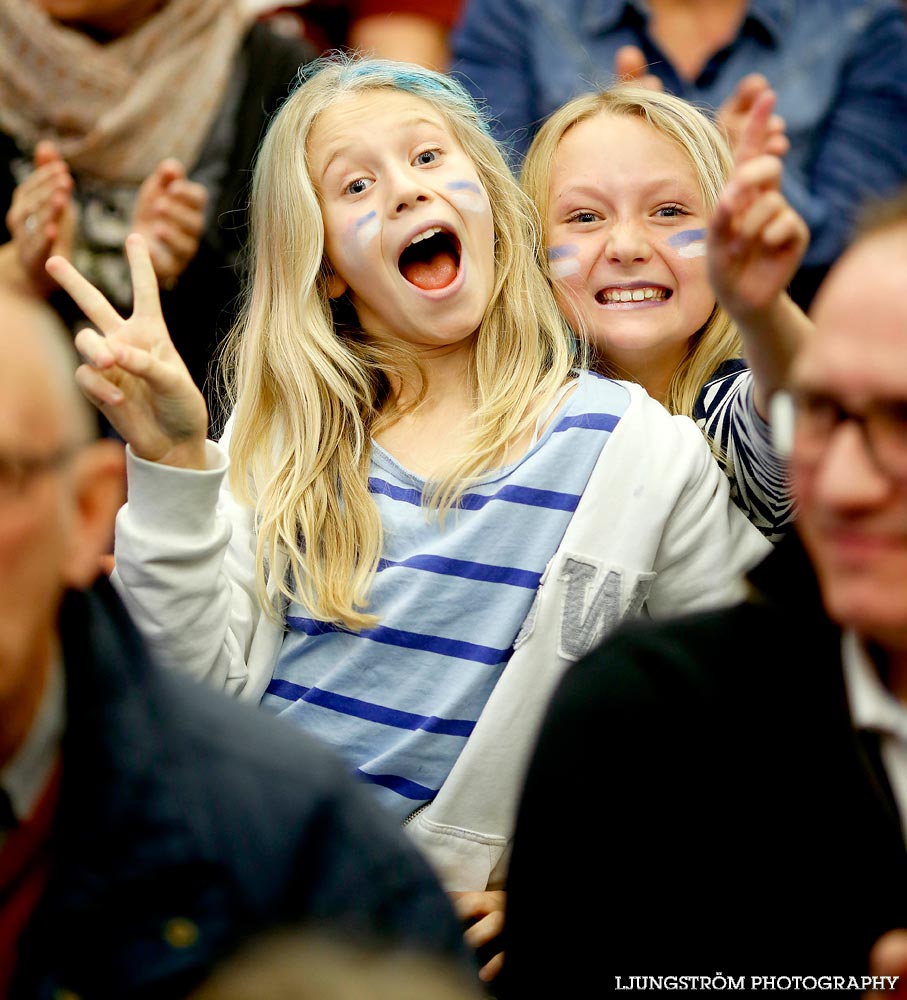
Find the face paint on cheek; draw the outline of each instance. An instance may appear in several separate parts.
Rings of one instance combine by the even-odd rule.
[[[354,225],[355,238],[359,245],[363,248],[375,238],[379,231],[381,225],[374,210],[369,212],[356,221]]]
[[[482,187],[474,181],[463,180],[449,182],[446,186],[451,195],[451,200],[462,210],[478,213],[489,211],[489,203],[486,193]]]
[[[578,248],[576,244],[568,244],[558,246],[548,247],[549,271],[554,279],[562,279],[578,272],[579,268],[579,262],[577,258]]]
[[[706,229],[700,228],[687,230],[677,233],[668,238],[667,243],[677,250],[678,256],[687,259],[706,256]]]

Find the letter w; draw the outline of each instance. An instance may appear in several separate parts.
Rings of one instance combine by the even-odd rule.
[[[564,583],[559,655],[572,660],[579,658],[596,646],[625,617],[635,617],[644,605],[656,574],[651,573],[636,574],[632,592],[627,600],[622,599],[624,571],[612,568],[603,574],[599,563],[570,556],[565,559],[559,578]]]

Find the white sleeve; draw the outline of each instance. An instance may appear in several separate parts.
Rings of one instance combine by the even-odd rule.
[[[228,458],[223,446],[208,441],[208,470],[202,471],[179,469],[144,461],[127,450],[128,500],[117,515],[114,584],[159,662],[242,697],[258,699],[269,680],[281,630],[262,614],[255,588],[255,537],[252,510],[236,502],[227,483]]]
[[[663,470],[659,488],[668,490],[669,498],[663,498],[665,517],[657,550],[653,555],[654,578],[647,602],[648,612],[656,618],[696,609],[718,606],[740,598],[744,595],[743,575],[771,551],[771,544],[745,516],[731,499],[728,481],[711,452],[700,429],[687,417],[673,416],[673,433],[661,431],[649,454],[653,481],[658,481],[658,466]]]

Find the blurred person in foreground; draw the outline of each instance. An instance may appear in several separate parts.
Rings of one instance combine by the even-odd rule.
[[[798,513],[797,530],[749,574],[751,597],[737,607],[667,623],[627,626],[569,670],[551,704],[526,784],[515,837],[507,917],[508,997],[596,982],[604,989],[629,988],[629,975],[865,975],[873,943],[890,928],[907,926],[907,313],[907,194],[880,208],[829,275],[811,312],[817,328],[794,359],[788,390],[777,394],[771,407],[779,443],[786,443]],[[576,912],[589,899],[597,902],[593,918],[562,922],[551,915]],[[576,807],[595,802],[596,819],[584,818]]]
[[[109,539],[124,477],[122,446],[93,436],[91,412],[75,387],[73,350],[55,313],[44,302],[0,290],[0,586],[0,997],[184,998],[225,957],[252,936],[284,923],[311,925],[357,947],[423,950],[472,969],[453,910],[425,862],[333,756],[303,734],[150,663],[141,640],[105,576],[98,578],[98,560]]]
[[[316,931],[288,927],[255,940],[219,966],[202,986],[192,994],[190,1000],[259,1000],[278,997],[282,1000],[480,1000],[487,996],[478,983],[444,958],[410,950],[380,951],[355,945]]]

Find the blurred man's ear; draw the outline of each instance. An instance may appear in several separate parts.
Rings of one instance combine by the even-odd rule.
[[[70,588],[83,589],[91,585],[100,572],[102,555],[110,552],[113,539],[115,516],[126,497],[125,481],[125,455],[123,446],[114,440],[99,440],[88,445],[75,457],[73,470],[76,506],[63,565],[63,583]]]

